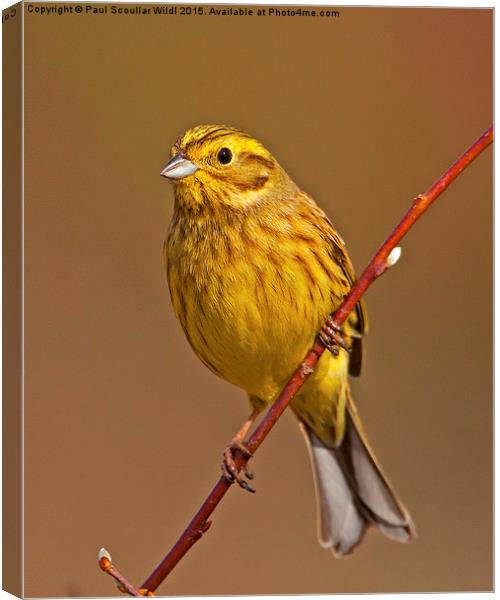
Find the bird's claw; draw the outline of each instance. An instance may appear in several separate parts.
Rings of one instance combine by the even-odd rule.
[[[343,336],[342,328],[330,317],[327,322],[323,325],[319,334],[319,338],[324,345],[334,356],[338,356],[340,347],[350,353],[351,349],[347,344]]]
[[[248,457],[252,457],[253,455],[243,443],[235,441],[225,449],[223,456],[222,468],[223,474],[227,481],[231,483],[236,482],[241,487],[247,491],[253,493],[256,491],[245,479],[240,476],[239,471],[236,465],[233,454],[235,450],[238,450]],[[251,480],[255,477],[245,464],[243,471],[245,478]]]

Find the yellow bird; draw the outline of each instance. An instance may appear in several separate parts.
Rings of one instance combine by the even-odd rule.
[[[202,125],[189,130],[174,144],[168,161],[161,174],[175,183],[175,209],[163,251],[173,308],[195,353],[212,372],[247,392],[253,411],[246,425],[234,441],[234,446],[244,448],[243,439],[258,413],[273,401],[311,347],[326,318],[337,309],[356,278],[342,238],[321,208],[296,185],[272,155],[258,140],[236,129],[218,125]],[[358,375],[361,367],[362,337],[368,323],[362,302],[345,322],[341,336],[331,330],[323,330],[322,337],[332,352],[324,352],[315,371],[290,404],[298,419],[308,444],[317,495],[320,544],[338,556],[346,555],[360,542],[368,525],[373,525],[390,538],[407,543],[415,534],[410,516],[396,496],[369,447],[349,390],[348,375]],[[226,476],[249,488],[236,471],[230,451],[225,458]]]

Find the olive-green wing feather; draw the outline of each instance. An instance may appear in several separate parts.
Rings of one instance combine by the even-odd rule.
[[[312,212],[314,218],[310,217],[310,221],[318,231],[325,243],[331,259],[341,270],[348,284],[345,288],[344,298],[349,292],[350,288],[354,285],[356,278],[353,266],[349,258],[344,242],[337,232],[333,224],[324,212],[314,201],[311,197],[302,191],[296,197],[297,204],[307,206],[307,212]],[[356,335],[352,335],[352,349],[349,364],[349,373],[355,377],[361,373],[362,354],[362,337],[368,328],[368,321],[366,309],[363,301],[359,301],[353,313],[349,317],[349,324]]]
[[[350,323],[360,336],[352,339],[352,350],[349,363],[349,373],[353,376],[357,376],[361,373],[362,359],[362,336],[368,329],[368,319],[365,304],[362,299],[356,306],[356,320],[350,318]],[[344,274],[352,287],[356,281],[356,277],[353,266],[347,253],[344,242],[337,232],[329,219],[325,217],[328,235],[331,245],[332,259],[336,261],[341,267]]]

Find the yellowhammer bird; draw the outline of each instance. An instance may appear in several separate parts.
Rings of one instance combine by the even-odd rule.
[[[168,281],[174,310],[195,353],[212,372],[246,391],[254,413],[234,443],[240,445],[256,414],[274,400],[312,345],[326,317],[337,309],[356,278],[343,241],[328,218],[312,199],[298,187],[263,145],[243,132],[223,126],[207,125],[190,129],[171,149],[171,158],[161,173],[175,183],[175,208],[164,250]],[[374,524],[389,538],[405,542],[415,536],[411,518],[385,478],[368,444],[349,390],[348,375],[359,375],[361,365],[362,337],[367,325],[365,308],[361,302],[343,326],[342,339],[332,331],[321,334],[333,352],[324,352],[315,371],[290,404],[308,441],[319,507],[319,537],[321,545],[332,550],[337,557],[348,553],[360,542],[368,525]],[[226,454],[227,475],[245,485],[234,469],[231,456]]]

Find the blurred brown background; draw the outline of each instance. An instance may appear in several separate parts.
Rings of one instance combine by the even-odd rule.
[[[133,583],[141,583],[173,543],[219,475],[221,451],[248,414],[244,393],[217,379],[194,357],[173,315],[162,265],[162,244],[172,211],[172,188],[158,176],[173,142],[187,127],[206,122],[234,125],[262,139],[292,176],[334,218],[359,272],[409,205],[492,121],[492,10],[341,8],[339,18],[26,15],[25,309],[25,391],[25,571],[27,596],[119,594],[96,564],[97,551],[104,544]],[[256,496],[232,489],[216,513],[211,531],[179,565],[159,591],[167,595],[488,590],[492,589],[492,152],[489,148],[457,181],[404,240],[402,261],[366,294],[371,323],[363,377],[354,382],[354,393],[377,455],[415,519],[420,537],[413,545],[398,545],[372,531],[351,558],[336,561],[317,544],[313,488],[306,450],[292,415],[286,414],[254,460]]]

